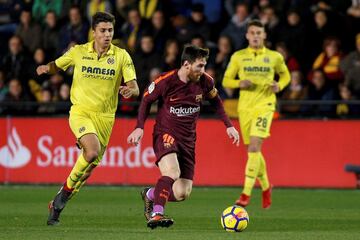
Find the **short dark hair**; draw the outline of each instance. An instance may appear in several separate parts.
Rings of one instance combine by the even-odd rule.
[[[257,19],[253,19],[255,20],[250,20],[247,25],[247,29],[248,29],[252,26],[260,27],[261,28],[265,28],[264,24],[259,20]]]
[[[111,22],[113,25],[114,27],[115,23],[115,18],[112,14],[105,12],[97,12],[93,15],[92,20],[92,29],[95,30],[96,26],[101,22]]]
[[[192,63],[196,61],[196,59],[203,58],[204,58],[208,59],[209,55],[209,49],[202,48],[192,45],[189,44],[184,46],[184,49],[181,56],[181,65],[183,65],[185,61]]]

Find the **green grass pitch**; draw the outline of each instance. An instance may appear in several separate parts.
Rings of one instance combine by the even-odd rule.
[[[319,190],[297,189],[273,189],[273,206],[268,210],[261,209],[261,193],[259,189],[254,190],[252,201],[247,209],[250,217],[249,227],[242,233],[229,233],[222,230],[220,223],[220,217],[222,210],[231,205],[239,193],[240,188],[194,188],[190,199],[184,202],[168,204],[166,213],[175,219],[175,224],[169,228],[152,230],[147,228],[143,214],[143,205],[139,193],[143,187],[95,187],[87,186],[73,199],[68,204],[61,217],[61,225],[54,227],[46,226],[47,213],[47,204],[57,191],[59,187],[49,186],[0,186],[0,239],[134,239],[138,240],[155,239],[165,239],[169,240],[180,239],[188,240],[211,239],[254,239],[265,240],[328,239],[344,240],[349,239],[360,239],[360,190]]]

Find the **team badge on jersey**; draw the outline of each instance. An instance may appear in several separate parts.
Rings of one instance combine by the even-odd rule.
[[[202,101],[202,94],[197,95],[195,97],[195,101],[198,102]]]
[[[148,87],[148,93],[150,94],[154,91],[155,87],[155,82],[152,82]]]
[[[265,62],[263,63],[269,63],[270,61],[269,57],[264,57],[263,61]]]
[[[113,57],[110,57],[107,59],[107,63],[111,65],[114,64],[115,61]]]
[[[79,133],[81,133],[85,131],[85,127],[81,127],[80,129],[79,127]]]

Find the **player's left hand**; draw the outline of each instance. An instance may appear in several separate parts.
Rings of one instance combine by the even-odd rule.
[[[277,93],[281,90],[280,89],[278,82],[275,81],[269,85],[272,91],[272,92]]]
[[[233,144],[236,144],[236,146],[239,146],[240,142],[239,134],[237,130],[233,127],[230,127],[226,129],[226,131],[230,139],[233,139]]]
[[[139,128],[137,128],[128,136],[127,141],[130,144],[134,144],[136,146],[138,145],[142,138],[144,133],[143,129]]]
[[[119,92],[123,97],[127,99],[128,98],[132,97],[133,94],[132,89],[127,86],[120,86],[119,91]]]

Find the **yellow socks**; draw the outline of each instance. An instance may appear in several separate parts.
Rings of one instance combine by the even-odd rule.
[[[259,152],[248,152],[248,158],[246,166],[245,175],[245,179],[243,193],[250,197],[251,193],[251,192],[254,186],[259,172],[261,161],[261,153]]]
[[[83,175],[85,171],[90,164],[84,159],[83,154],[80,154],[80,155],[75,164],[69,176],[68,177],[66,182],[67,188],[72,189],[74,189],[76,185],[79,181]]]
[[[258,179],[260,183],[260,185],[262,189],[262,191],[267,190],[270,186],[267,173],[266,164],[265,160],[263,156],[260,151],[260,166],[258,175]]]

